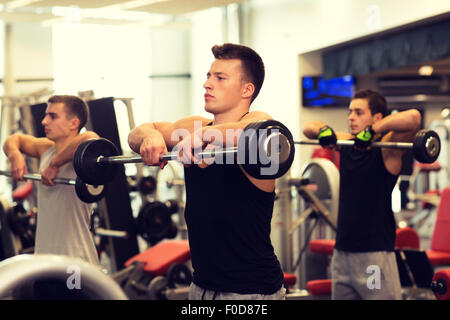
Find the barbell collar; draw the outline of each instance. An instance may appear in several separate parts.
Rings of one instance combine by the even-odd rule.
[[[412,149],[413,145],[413,143],[409,142],[374,142],[370,145],[371,147],[380,148],[401,149]],[[320,145],[319,140],[315,139],[316,140],[312,139],[313,140],[305,140],[297,141],[293,142],[296,144],[309,145]],[[355,141],[353,140],[337,140],[336,145],[339,146],[354,146]]]

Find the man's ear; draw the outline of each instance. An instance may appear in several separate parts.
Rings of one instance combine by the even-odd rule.
[[[373,118],[374,122],[376,122],[380,121],[383,117],[382,113],[379,112],[377,113],[374,115],[373,114]]]
[[[76,116],[74,117],[70,120],[71,129],[77,130],[77,132],[80,124],[80,121]]]
[[[242,94],[243,98],[251,98],[253,95],[255,91],[255,87],[253,83],[249,82],[250,83],[245,83],[243,88],[243,92]]]

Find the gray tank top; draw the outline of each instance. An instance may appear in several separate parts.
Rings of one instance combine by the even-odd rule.
[[[80,258],[92,264],[99,264],[98,256],[94,243],[93,235],[90,231],[90,221],[93,205],[82,202],[77,196],[73,185],[58,184],[52,187],[37,182],[38,200],[38,210],[37,225],[35,247],[35,254],[53,254],[64,255],[72,257]],[[72,161],[60,167],[57,177],[61,178],[76,179],[76,174],[73,168]],[[56,151],[55,147],[51,147],[41,156],[39,172],[42,172],[49,164]]]

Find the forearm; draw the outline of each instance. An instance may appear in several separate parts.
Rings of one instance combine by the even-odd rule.
[[[383,133],[391,131],[398,132],[402,132],[415,131],[419,130],[421,122],[421,116],[419,111],[415,109],[411,109],[409,110],[393,114],[386,117],[377,122],[372,125],[372,129],[377,133]]]
[[[67,163],[72,161],[75,152],[80,144],[85,141],[89,139],[96,139],[100,137],[94,132],[90,131],[87,131],[81,134],[80,134],[75,137],[62,149],[58,151],[52,159],[49,166],[58,168]]]
[[[10,159],[10,160],[19,155],[21,155],[20,146],[20,137],[17,135],[12,135],[6,139],[3,146],[3,150],[8,159]]]
[[[310,122],[306,122],[304,126],[303,133],[308,139],[316,139],[319,133],[320,129],[327,125],[326,124],[320,121],[308,121]]]
[[[156,133],[157,131],[153,123],[147,123],[137,127],[130,132],[128,136],[128,143],[130,147],[134,152],[139,153],[140,153],[140,148],[142,143],[144,139]]]

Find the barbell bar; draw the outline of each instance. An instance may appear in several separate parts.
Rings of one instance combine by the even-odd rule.
[[[419,162],[426,163],[431,163],[437,160],[440,153],[441,144],[440,139],[437,133],[431,130],[421,129],[415,136],[413,142],[372,142],[370,146],[376,148],[402,149],[411,150],[413,151],[414,158]],[[354,140],[337,140],[336,145],[344,147],[353,147],[355,142]],[[294,144],[309,145],[320,145],[319,140],[307,140],[295,141]]]
[[[286,173],[292,164],[295,153],[294,144],[319,144],[319,140],[312,140],[294,141],[291,132],[281,123],[274,120],[267,120],[249,123],[239,138],[237,147],[210,150],[199,152],[196,157],[203,158],[212,158],[229,155],[238,155],[238,162],[248,174],[257,179],[274,179],[280,177]],[[119,155],[118,150],[113,143],[106,139],[101,138],[84,141],[77,149],[74,155],[74,168],[78,176],[87,183],[95,185],[100,185],[108,183],[113,179],[119,165],[129,163],[137,163],[143,161],[140,155]],[[440,152],[440,139],[436,132],[428,130],[421,130],[416,135],[413,142],[374,142],[370,146],[384,148],[412,149],[416,160],[420,162],[430,163],[436,160]],[[179,160],[177,152],[170,152],[161,156],[161,161]],[[338,140],[337,145],[342,146],[354,146],[354,140]]]
[[[280,122],[273,120],[251,122],[240,136],[237,147],[214,149],[196,153],[197,157],[201,159],[223,157],[230,155],[237,155],[238,161],[249,175],[259,179],[275,179],[285,174],[292,164],[295,153],[292,136],[289,130]],[[119,155],[118,150],[112,142],[105,138],[87,140],[81,143],[74,154],[73,163],[76,173],[82,180],[95,185],[105,184],[111,181],[120,164],[143,162],[141,155]],[[179,160],[178,152],[169,152],[161,156],[160,161]],[[223,160],[227,162],[228,158]]]
[[[84,183],[80,176],[75,179],[59,178],[54,178],[53,182],[57,184],[71,185],[75,187],[76,194],[80,200],[86,203],[91,203],[96,202],[100,200],[104,197],[105,191],[104,185],[91,185]],[[40,174],[32,173],[28,173],[23,175],[24,178],[28,180],[42,181],[42,177]],[[0,175],[12,177],[12,173],[9,171],[0,170]]]

